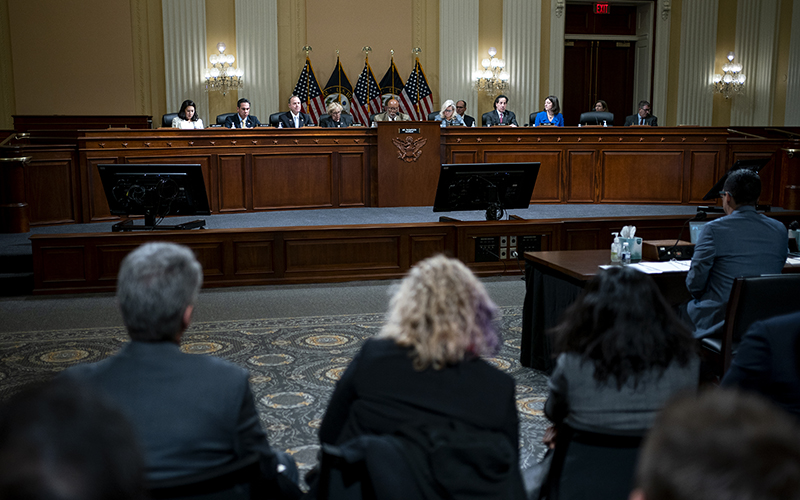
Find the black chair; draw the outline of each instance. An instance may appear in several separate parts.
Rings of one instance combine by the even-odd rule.
[[[484,113],[481,118],[481,123],[483,127],[486,127],[489,116],[492,113],[490,112],[486,112],[488,113]]]
[[[542,490],[547,500],[574,500],[590,498],[594,500],[614,500],[627,498],[632,488],[635,470],[639,452],[645,431],[624,435],[605,434],[576,430],[562,423],[558,429],[557,439],[549,475]]]
[[[216,124],[224,126],[226,119],[235,115],[237,113],[224,113],[226,114],[221,114],[216,117]]]
[[[427,120],[430,121],[435,121],[437,117],[438,117],[440,113],[438,112],[428,113]]]
[[[800,297],[800,274],[786,274],[766,275],[751,277],[740,277],[735,279],[728,302],[721,338],[701,338],[701,352],[703,360],[712,374],[720,380],[729,368],[741,338],[753,323],[776,316],[797,311],[797,297]]]
[[[539,113],[535,112],[529,115],[529,121],[528,126],[534,126],[535,122],[536,115]]]
[[[174,118],[178,117],[178,113],[167,113],[169,114],[164,114],[162,117],[162,127],[172,127],[172,122]]]
[[[231,463],[199,473],[178,478],[153,481],[147,482],[148,497],[153,500],[169,499],[174,500],[246,500],[266,497],[267,489],[260,470],[260,456],[256,453]]]
[[[282,113],[283,115],[283,112],[279,112],[277,113],[273,113],[269,115],[269,125],[277,128],[279,125],[279,118]]]

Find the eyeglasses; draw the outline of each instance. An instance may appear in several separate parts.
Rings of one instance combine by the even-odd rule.
[[[722,198],[723,198],[728,194],[730,194],[726,191],[720,191],[719,193],[719,197]]]
[[[456,106],[457,109],[464,109],[467,107],[465,106]]]

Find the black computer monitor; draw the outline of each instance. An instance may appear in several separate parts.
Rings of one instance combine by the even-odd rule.
[[[521,163],[448,164],[442,164],[433,208],[434,212],[486,210],[486,216],[489,221],[501,218],[504,211],[508,209],[528,209],[540,166],[540,162],[525,162]]]
[[[144,226],[134,226],[130,220],[114,226],[114,231],[139,229],[187,229],[204,225],[206,221],[197,221],[176,226],[161,226],[156,223],[156,218],[162,218],[169,215],[211,215],[200,164],[99,164],[98,169],[111,214],[127,216],[141,215],[145,217]]]
[[[613,126],[614,114],[609,112],[605,112],[590,111],[581,114],[579,122],[582,125],[602,125]]]
[[[737,160],[729,170],[723,174],[721,178],[717,181],[711,189],[703,198],[703,200],[711,200],[719,198],[719,193],[723,188],[726,180],[730,172],[741,169],[750,169],[757,173],[765,166],[766,166],[772,158],[759,158],[761,159]]]

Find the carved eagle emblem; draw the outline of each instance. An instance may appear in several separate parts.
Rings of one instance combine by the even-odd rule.
[[[421,138],[415,140],[410,136],[406,136],[404,140],[397,138],[393,138],[392,141],[398,149],[398,158],[403,160],[406,162],[412,162],[417,160],[422,153],[423,146],[427,143],[427,139]]]

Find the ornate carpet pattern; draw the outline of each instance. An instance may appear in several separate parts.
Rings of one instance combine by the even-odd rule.
[[[219,356],[249,370],[259,412],[272,445],[293,454],[303,472],[315,464],[318,447],[317,431],[336,382],[364,340],[378,333],[384,321],[384,314],[354,315],[210,322],[193,324],[184,336],[182,348],[186,352]],[[128,338],[123,327],[50,331],[34,331],[0,334],[0,399],[6,399],[29,383],[46,379],[71,365],[97,361],[115,353]],[[525,468],[535,463],[544,450],[541,439],[548,423],[542,413],[546,390],[546,377],[539,372],[520,366],[519,355],[522,317],[520,307],[502,307],[501,329],[505,343],[499,355],[487,361],[514,377],[517,383],[517,403],[520,421],[521,466]]]

